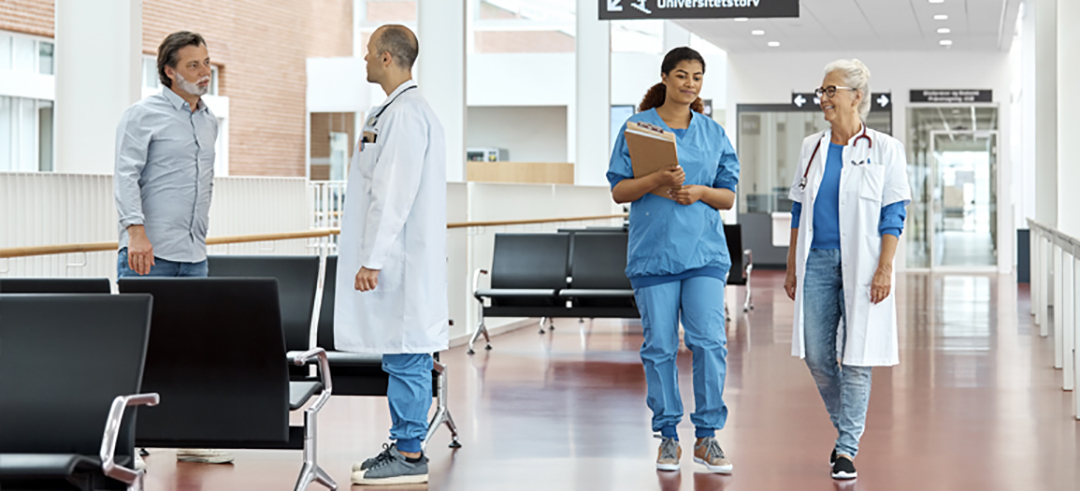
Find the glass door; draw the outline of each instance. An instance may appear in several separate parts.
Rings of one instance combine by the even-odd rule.
[[[929,258],[932,269],[959,269],[968,270],[993,269],[997,263],[997,183],[998,131],[959,131],[930,131],[930,166],[928,178],[930,203],[920,211],[926,214],[924,223],[930,224]]]

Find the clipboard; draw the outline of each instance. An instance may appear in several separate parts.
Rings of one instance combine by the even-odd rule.
[[[657,126],[647,123],[628,122],[624,134],[629,149],[634,177],[640,178],[679,164],[676,143],[675,134]],[[670,199],[669,191],[681,187],[660,187],[650,192],[655,195]]]

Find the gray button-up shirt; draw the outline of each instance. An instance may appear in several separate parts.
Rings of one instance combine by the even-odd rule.
[[[199,101],[196,111],[192,112],[189,104],[166,86],[162,91],[135,104],[125,112],[117,128],[117,151],[114,181],[114,194],[119,217],[119,248],[127,247],[129,239],[127,229],[130,225],[143,225],[156,257],[171,261],[194,263],[206,259],[206,241],[214,173],[215,145],[218,129],[217,119],[203,101]]]

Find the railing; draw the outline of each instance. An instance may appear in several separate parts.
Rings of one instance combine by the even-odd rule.
[[[1080,343],[1080,297],[1080,240],[1028,218],[1030,232],[1031,310],[1043,338],[1051,335],[1051,327],[1054,341],[1054,368],[1063,370],[1063,389],[1074,393],[1074,416],[1080,421],[1080,392],[1075,386],[1080,379],[1080,365],[1076,357]]]

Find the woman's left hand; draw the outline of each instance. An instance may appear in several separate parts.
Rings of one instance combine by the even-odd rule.
[[[669,196],[678,203],[684,205],[690,205],[700,201],[706,189],[704,186],[696,185],[687,185],[682,187],[679,189],[673,189],[669,191]]]
[[[874,275],[871,286],[871,300],[873,304],[878,304],[889,296],[891,289],[891,270],[886,268],[878,267]]]

